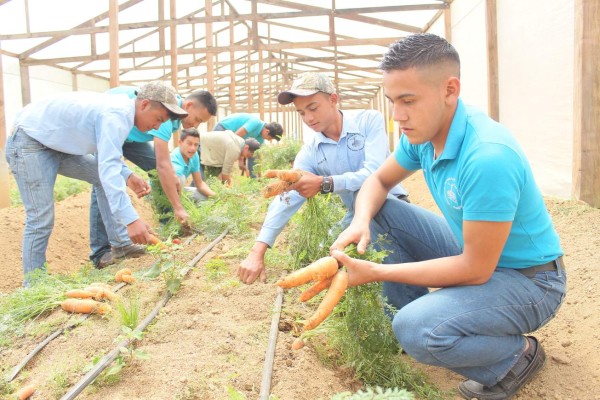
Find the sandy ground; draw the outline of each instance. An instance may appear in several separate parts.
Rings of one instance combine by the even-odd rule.
[[[228,237],[198,264],[198,269],[192,272],[179,293],[168,304],[148,331],[140,347],[151,355],[151,359],[129,363],[119,382],[108,385],[94,384],[79,397],[89,399],[227,399],[232,387],[250,399],[258,398],[276,288],[273,283],[249,286],[236,284],[234,273],[239,258],[225,258],[230,273],[217,285],[210,281],[202,266],[205,260],[222,255],[238,244],[237,238]],[[548,357],[544,370],[514,398],[519,400],[540,399],[600,399],[597,388],[600,383],[599,329],[600,235],[600,211],[575,202],[545,199],[561,238],[568,274],[568,295],[556,318],[535,334],[543,344]],[[53,342],[35,359],[23,375],[24,380],[36,379],[41,382],[39,398],[58,398],[83,375],[81,371],[93,356],[101,355],[114,345],[113,341],[119,334],[117,317],[94,318],[79,328]],[[299,352],[291,352],[290,344],[294,338],[282,322],[276,352],[271,393],[281,399],[326,399],[335,393],[356,388],[347,372],[329,368],[320,364],[313,349],[309,346]],[[56,204],[56,222],[48,251],[50,272],[70,272],[79,269],[86,261],[88,253],[88,219],[89,193],[83,193]],[[0,209],[0,293],[7,293],[20,286],[22,278],[20,251],[24,217],[22,208]],[[19,340],[9,349],[0,349],[1,361],[12,368],[45,336]],[[436,210],[421,177],[418,174],[407,182],[413,203]],[[434,383],[445,389],[454,389],[461,378],[442,369],[419,365]],[[157,281],[149,281],[128,289],[143,293],[146,313],[160,296],[161,288]],[[136,260],[128,260],[126,264],[139,272],[154,260],[148,255]],[[151,212],[146,203],[133,200],[142,217],[151,220]],[[200,237],[189,246],[190,257],[206,244]]]

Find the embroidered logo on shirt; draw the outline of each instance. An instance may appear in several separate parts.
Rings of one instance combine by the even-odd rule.
[[[462,199],[456,183],[456,178],[452,177],[453,178],[449,178],[445,181],[444,188],[444,193],[447,204],[453,208],[457,210],[462,209]]]
[[[348,133],[347,138],[347,145],[350,150],[357,151],[362,150],[364,147],[365,142],[365,138],[362,134],[358,133]]]

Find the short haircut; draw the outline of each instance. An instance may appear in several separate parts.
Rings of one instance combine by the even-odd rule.
[[[195,128],[188,128],[182,130],[180,136],[180,140],[183,141],[188,137],[193,137],[198,138],[200,137],[199,134],[198,130]]]
[[[210,114],[210,115],[215,116],[217,113],[217,109],[218,107],[217,102],[213,95],[209,92],[204,90],[198,90],[191,93],[184,99],[188,101],[192,100],[204,106]]]
[[[379,67],[382,71],[387,72],[395,70],[406,70],[414,67],[417,68],[429,67],[443,63],[454,63],[458,68],[458,73],[460,76],[460,59],[457,51],[448,41],[436,35],[429,33],[422,33],[420,34],[413,34],[390,45],[387,52],[384,55]]]
[[[269,130],[269,136],[273,139],[278,141],[280,140],[283,133],[283,129],[281,125],[279,123],[275,122],[270,122],[272,123],[267,123],[265,124],[265,128]]]
[[[247,138],[249,139],[245,139],[245,145],[248,145],[250,151],[253,152],[254,152],[260,148],[260,144],[257,139],[251,138]]]

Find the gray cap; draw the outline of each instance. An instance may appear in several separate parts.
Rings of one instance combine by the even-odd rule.
[[[142,100],[146,99],[159,102],[170,111],[181,118],[187,117],[188,113],[178,105],[177,94],[174,88],[169,84],[159,81],[152,81],[142,86],[138,92],[137,98]]]
[[[298,77],[293,83],[291,89],[279,93],[278,98],[278,102],[283,105],[290,104],[295,96],[309,96],[319,92],[323,92],[328,94],[332,94],[336,92],[331,80],[324,73],[310,72],[305,72]]]

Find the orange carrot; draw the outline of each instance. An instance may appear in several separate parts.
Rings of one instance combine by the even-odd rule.
[[[266,171],[265,170],[264,177],[267,178],[276,178],[278,173],[281,170],[276,170],[270,169]]]
[[[86,314],[93,313],[104,314],[110,311],[111,307],[107,304],[99,302],[94,300],[88,299],[71,299],[73,298],[64,300],[61,304],[62,309],[69,312],[76,313],[82,313]]]
[[[18,400],[25,400],[32,396],[36,389],[34,385],[30,384],[23,387],[16,392],[15,397]]]
[[[124,268],[116,272],[115,277],[115,281],[117,282],[121,282],[122,280],[122,275],[131,275],[132,273],[132,271],[128,268]]]
[[[309,300],[325,289],[329,287],[333,278],[334,277],[330,277],[330,278],[318,281],[310,287],[303,292],[301,294],[299,298],[300,302],[305,302]]]
[[[295,182],[299,181],[303,174],[304,173],[300,170],[294,169],[290,170],[279,170],[277,173],[277,177],[283,181],[291,183],[295,183]]]
[[[304,329],[309,330],[314,328],[324,321],[326,317],[330,314],[341,298],[344,294],[348,284],[348,279],[346,271],[340,269],[333,278],[331,285],[321,303],[314,314],[309,319],[304,322]]]
[[[112,290],[112,286],[106,283],[96,282],[92,282],[94,283],[89,284],[88,288],[91,287],[101,287],[110,290]]]
[[[281,288],[286,289],[302,285],[311,281],[321,281],[334,276],[338,270],[338,263],[336,259],[330,256],[326,256],[305,267],[298,270],[286,276],[277,283]]]
[[[301,339],[303,338],[297,337],[292,344],[292,349],[294,350],[298,350],[304,347],[305,346],[305,342]]]
[[[113,301],[117,298],[116,294],[110,290],[109,290],[101,288],[94,294],[94,299],[96,300],[109,299],[107,300]]]
[[[127,275],[122,275],[122,281],[126,283],[131,284],[135,282],[135,278],[131,275],[129,275],[125,274]]]
[[[290,183],[279,180],[278,180],[268,184],[268,185],[263,188],[262,193],[265,198],[269,198],[277,195],[282,193],[287,190],[290,185]]]
[[[155,245],[162,249],[168,249],[168,246],[167,246],[159,239],[155,236],[151,234],[149,234],[149,237],[148,244]]]
[[[69,290],[64,294],[69,298],[80,298],[78,299],[92,298],[95,294],[91,291],[86,290],[88,289],[80,290],[82,289],[71,289],[73,290]]]

